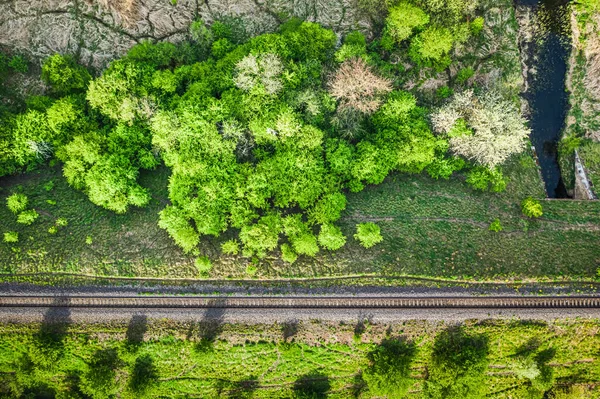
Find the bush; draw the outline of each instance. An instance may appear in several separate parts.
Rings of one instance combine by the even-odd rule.
[[[404,398],[413,383],[413,380],[410,375],[410,367],[416,353],[416,347],[413,343],[409,343],[401,340],[390,339],[386,339],[368,354],[370,364],[363,374],[363,378],[367,384],[371,395],[380,396],[384,396],[390,398]]]
[[[450,87],[446,86],[440,86],[436,91],[436,96],[440,99],[445,99],[453,95],[454,92],[453,91]]]
[[[370,248],[384,240],[380,232],[380,228],[377,224],[369,222],[370,223],[362,223],[357,225],[357,231],[354,237],[357,240],[366,248]]]
[[[346,242],[346,238],[338,227],[332,224],[323,224],[321,227],[320,232],[318,236],[318,241],[321,246],[326,249],[335,251],[339,249],[344,246]]]
[[[4,235],[4,242],[7,243],[17,243],[19,240],[19,236],[18,232],[5,232]]]
[[[205,275],[209,273],[212,268],[212,263],[208,257],[204,256],[196,258],[194,264],[200,275]]]
[[[457,73],[456,78],[456,82],[460,84],[463,84],[475,74],[475,71],[470,67],[462,69]]]
[[[239,252],[239,245],[237,241],[235,240],[228,240],[221,245],[221,249],[224,254],[233,255],[237,255]]]
[[[15,72],[22,73],[27,73],[29,68],[28,65],[28,61],[23,56],[19,55],[12,56],[8,64]]]
[[[46,59],[42,66],[42,79],[51,86],[54,91],[60,94],[67,94],[73,92],[81,91],[85,90],[92,77],[85,68],[77,64],[73,56],[56,54]]]
[[[522,213],[526,216],[532,218],[537,218],[543,215],[543,212],[541,203],[531,197],[528,197],[521,202]]]
[[[503,228],[501,224],[499,219],[495,219],[490,225],[489,228],[489,230],[495,232],[499,232],[503,230]]]
[[[55,223],[57,227],[66,227],[68,224],[68,220],[65,218],[61,217],[56,220]]]
[[[286,243],[285,243],[281,245],[282,259],[286,262],[292,264],[297,260],[298,256],[294,251],[290,245]]]
[[[482,31],[484,27],[485,21],[483,17],[478,17],[471,21],[470,27],[472,34],[477,35],[479,35]]]
[[[493,192],[503,192],[506,188],[507,182],[504,176],[499,169],[490,170],[488,167],[474,167],[468,174],[466,182],[472,187],[477,190],[486,191],[490,190]]]
[[[17,220],[17,224],[18,223],[26,225],[30,225],[36,221],[39,216],[39,215],[36,211],[32,209],[33,210],[27,210],[22,212],[18,214]]]
[[[11,195],[6,199],[8,209],[15,214],[24,211],[27,207],[28,203],[28,199],[26,195],[21,193],[15,193]]]

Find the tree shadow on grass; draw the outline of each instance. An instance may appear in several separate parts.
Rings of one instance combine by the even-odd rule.
[[[359,340],[366,331],[368,326],[372,323],[373,316],[369,314],[365,314],[361,312],[360,311],[357,318],[357,322],[354,328],[354,338],[355,340]]]
[[[130,373],[129,387],[135,394],[142,394],[158,382],[159,375],[158,374],[158,369],[154,363],[154,359],[148,354],[144,354],[137,357]]]
[[[331,388],[329,377],[322,373],[317,371],[313,371],[300,377],[296,380],[293,386],[293,399],[323,399],[328,397],[328,393]]]
[[[69,302],[69,297],[55,297],[53,302],[44,315],[40,328],[34,336],[35,345],[38,352],[35,361],[39,364],[49,367],[54,365],[64,355],[64,341],[68,332],[69,326],[72,322],[70,315]]]
[[[126,345],[127,349],[132,350],[137,350],[144,340],[144,336],[147,331],[148,327],[148,323],[147,316],[142,314],[138,314],[132,316],[129,322],[126,332]]]
[[[283,341],[286,342],[292,338],[298,333],[299,327],[299,323],[297,319],[289,319],[282,323],[282,327],[281,328]]]
[[[253,397],[255,391],[259,385],[256,376],[251,376],[243,380],[237,381],[232,381],[223,379],[216,381],[215,388],[217,392],[217,397],[221,398],[236,399],[249,399]]]
[[[212,350],[214,342],[222,330],[222,326],[224,321],[224,317],[226,312],[225,301],[224,299],[216,299],[210,301],[201,321],[198,324],[198,329],[199,341],[196,345],[196,351],[205,352]]]

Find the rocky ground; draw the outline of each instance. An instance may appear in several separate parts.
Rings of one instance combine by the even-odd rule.
[[[160,0],[0,0],[0,44],[18,52],[23,52],[35,59],[41,59],[53,53],[71,53],[77,55],[82,63],[97,69],[104,67],[109,61],[123,54],[133,45],[143,40],[178,42],[185,39],[191,22],[199,18],[208,23],[220,18],[237,18],[250,36],[274,30],[280,21],[290,16],[295,16],[320,23],[340,33],[355,29],[370,31],[371,25],[369,14],[374,7],[360,5],[370,3],[365,0]]]

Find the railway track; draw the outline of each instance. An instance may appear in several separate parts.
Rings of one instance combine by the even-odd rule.
[[[268,297],[264,296],[232,297],[134,296],[44,296],[24,295],[20,296],[0,295],[0,308],[68,307],[73,308],[103,308],[107,309],[122,308],[166,309],[171,308],[239,308],[246,309],[259,308],[336,309],[442,309],[446,308],[533,309],[554,309],[558,308],[585,309],[600,309],[600,297],[582,296],[577,297],[567,296],[483,297]]]

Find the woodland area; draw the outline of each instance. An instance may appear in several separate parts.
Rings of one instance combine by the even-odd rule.
[[[198,19],[189,26],[188,40],[177,44],[143,41],[103,71],[89,71],[70,55],[54,54],[43,61],[39,73],[45,91],[37,94],[20,93],[14,85],[20,74],[36,74],[36,68],[19,53],[0,57],[3,83],[0,141],[0,173],[3,177],[2,252],[4,272],[66,271],[108,275],[137,275],[212,276],[305,274],[302,264],[321,269],[334,268],[329,273],[374,271],[348,264],[354,253],[401,255],[385,245],[397,246],[403,233],[386,242],[386,229],[399,227],[394,218],[423,219],[438,224],[416,244],[435,249],[440,234],[441,244],[466,231],[458,223],[471,230],[464,248],[494,266],[474,273],[474,260],[461,261],[461,271],[436,270],[437,266],[455,259],[454,242],[442,248],[444,254],[409,254],[404,273],[436,275],[521,275],[520,266],[536,275],[593,277],[597,260],[596,204],[582,204],[578,212],[568,205],[548,204],[550,212],[545,214],[538,173],[528,148],[529,129],[520,109],[520,64],[512,4],[499,8],[485,2],[424,0],[416,2],[366,3],[372,15],[384,15],[375,38],[354,30],[342,37],[318,24],[291,17],[274,32],[251,37],[242,22],[231,18],[208,25]],[[569,236],[561,245],[576,247],[582,256],[565,272],[560,259],[546,263],[543,255],[517,251],[516,269],[498,269],[497,256],[515,252],[498,249],[508,246],[555,247],[556,235]],[[121,245],[108,244],[110,239],[126,240],[144,229],[155,232],[145,221],[152,218],[179,249],[175,249],[159,235],[137,238],[138,247],[122,249],[142,255],[135,261],[112,257]],[[377,217],[377,190],[413,190],[407,180],[424,187],[408,197],[394,197],[393,215]],[[158,241],[176,256],[157,260],[143,249]],[[418,200],[430,217],[402,210],[401,200]],[[91,211],[74,190],[82,192],[92,204],[109,212]],[[436,206],[474,216],[445,215]],[[429,203],[455,197],[461,205]],[[112,232],[89,233],[104,224],[111,225]],[[545,218],[564,220],[573,226],[547,223]],[[388,258],[374,267],[390,269]],[[129,220],[142,217],[145,223],[139,226]],[[108,257],[98,245],[112,248]],[[425,256],[411,265],[412,255]],[[233,261],[235,272],[222,265]],[[120,222],[119,237],[111,237]],[[340,255],[332,262],[321,259]]]

